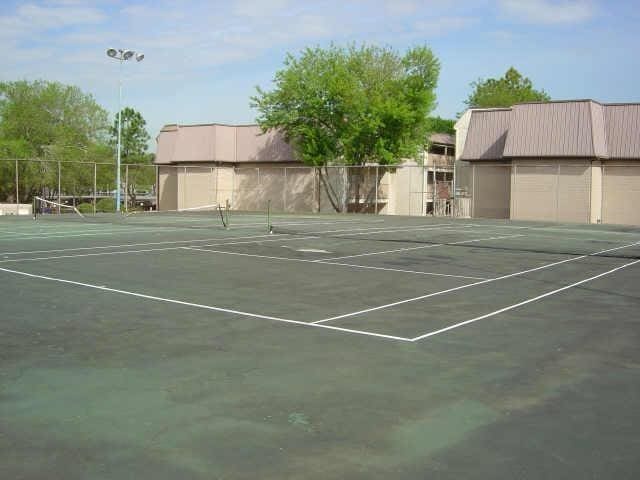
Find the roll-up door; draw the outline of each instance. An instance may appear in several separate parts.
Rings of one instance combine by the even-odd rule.
[[[602,219],[603,223],[616,224],[640,225],[640,166],[639,164],[624,166],[619,165],[613,166],[605,165],[603,179],[603,188]]]
[[[564,164],[547,162],[536,164],[530,162],[514,161],[513,165],[511,215],[512,219],[525,220],[571,222],[589,223],[590,207],[590,171],[589,164]]]

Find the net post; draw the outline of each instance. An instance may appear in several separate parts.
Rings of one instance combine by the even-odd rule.
[[[37,197],[34,195],[32,199],[32,211],[33,219],[36,220],[37,220],[36,199]]]
[[[271,200],[268,200],[267,203],[267,233],[272,233],[272,228],[270,220],[270,214],[271,204]]]
[[[230,202],[228,198],[226,201],[225,207],[226,211],[225,210],[226,215],[226,219],[227,227],[228,229],[230,222],[229,224],[230,206]]]

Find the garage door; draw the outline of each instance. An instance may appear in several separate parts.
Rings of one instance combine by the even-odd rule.
[[[591,181],[589,164],[568,164],[552,163],[536,164],[514,161],[512,181],[512,188],[511,219],[523,220],[571,222],[587,223],[590,219],[590,187]]]
[[[604,165],[603,188],[602,220],[604,223],[615,224],[640,225],[640,165],[620,166],[612,166]]]

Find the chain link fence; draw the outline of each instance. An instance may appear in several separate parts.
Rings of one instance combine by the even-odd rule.
[[[31,214],[32,199],[37,196],[63,204],[76,206],[85,214],[114,211],[116,192],[116,164],[99,162],[32,159],[0,159],[0,215]],[[156,209],[157,174],[155,165],[133,164],[121,164],[121,184],[122,209]]]
[[[263,211],[269,203],[272,212],[293,213],[351,213],[455,216],[457,211],[454,207],[454,178],[453,166],[447,167],[410,165],[394,166],[328,166],[318,167],[290,166],[286,167],[270,166],[210,167],[163,165],[158,167],[158,205],[160,210],[177,210],[195,208],[213,204],[230,204],[232,209],[242,211]]]

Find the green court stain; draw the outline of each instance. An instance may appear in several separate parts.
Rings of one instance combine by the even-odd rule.
[[[425,417],[401,424],[391,433],[392,451],[390,455],[394,459],[386,458],[393,463],[402,463],[419,460],[445,448],[453,446],[463,440],[469,434],[479,428],[495,421],[499,414],[481,403],[463,400],[430,411]]]
[[[294,426],[302,429],[308,432],[313,432],[313,427],[309,419],[306,415],[302,413],[295,412],[288,415],[288,423]]]

